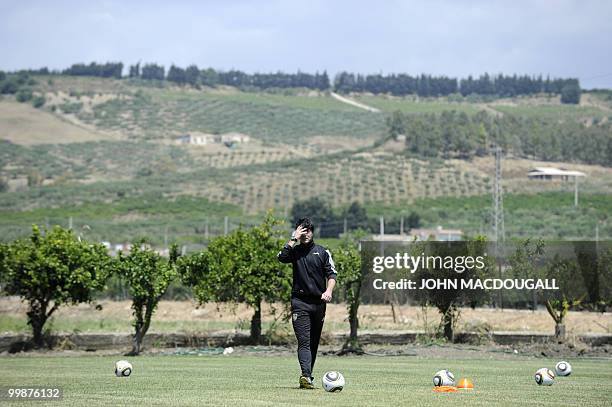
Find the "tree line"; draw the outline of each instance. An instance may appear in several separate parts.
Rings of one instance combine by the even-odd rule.
[[[524,117],[506,114],[502,117],[495,117],[483,111],[471,116],[458,111],[445,111],[440,114],[406,114],[396,111],[386,120],[390,137],[406,135],[405,150],[407,154],[421,157],[466,158],[487,155],[492,144],[503,148],[505,152],[521,157],[551,161],[578,162],[608,166],[612,166],[612,124],[608,121],[596,121],[588,126],[577,121],[551,121],[545,118],[531,117]]]
[[[114,78],[119,79],[122,77],[123,63],[119,62],[112,62],[100,63],[92,62],[89,64],[81,64],[83,63],[74,64],[70,67],[62,71],[62,75],[79,76],[91,76],[107,78]]]
[[[294,223],[305,214],[312,214],[311,219],[316,224],[318,236],[325,238],[337,238],[346,233],[359,231],[374,234],[378,234],[380,230],[380,217],[374,216],[368,216],[364,207],[356,201],[347,207],[339,211],[333,209],[329,203],[317,197],[313,197],[302,201],[298,201],[294,203],[291,209],[291,219]],[[406,233],[411,229],[420,227],[421,223],[420,215],[412,210],[404,216],[399,215],[385,219],[385,233],[390,234],[399,234],[403,222],[403,232]]]
[[[250,338],[254,344],[262,339],[261,307],[263,302],[282,305],[281,315],[288,319],[291,288],[291,268],[277,260],[277,254],[287,238],[279,227],[281,222],[268,213],[260,224],[249,228],[240,228],[227,235],[214,238],[204,250],[182,257],[176,245],[171,246],[168,257],[163,257],[151,248],[144,239],[135,242],[129,251],[121,252],[112,258],[102,244],[93,244],[76,236],[72,230],[57,226],[47,229],[34,225],[30,236],[7,244],[0,244],[0,291],[4,294],[20,296],[28,305],[27,322],[32,330],[32,338],[22,349],[38,348],[53,345],[52,339],[45,329],[47,323],[60,307],[93,302],[97,293],[107,289],[107,285],[119,283],[128,289],[132,303],[134,335],[132,348],[129,354],[139,354],[159,302],[171,285],[177,281],[189,288],[200,305],[209,302],[245,303],[254,311],[251,319]],[[355,245],[351,245],[350,261],[340,254],[336,262],[341,288],[346,278],[360,270],[354,259],[359,257]]]
[[[511,97],[521,95],[530,95],[542,93],[567,95],[564,99],[564,103],[578,103],[575,99],[575,91],[581,92],[578,79],[571,78],[567,79],[550,79],[549,75],[545,79],[541,76],[517,75],[506,75],[500,74],[493,77],[486,73],[476,78],[469,76],[463,79],[451,78],[444,76],[435,76],[423,74],[419,76],[413,76],[405,74],[376,75],[363,75],[346,72],[342,72],[336,75],[334,82],[334,89],[340,93],[361,92],[368,92],[376,94],[389,94],[397,96],[416,95],[423,97],[430,97],[447,96],[460,93],[464,97],[472,94],[502,97]]]
[[[233,69],[228,71],[216,70],[212,68],[201,69],[194,64],[184,68],[172,64],[168,70],[162,65],[154,63],[139,63],[128,66],[128,78],[135,78],[146,80],[168,81],[181,85],[189,85],[194,87],[203,86],[215,87],[221,85],[233,86],[241,88],[256,88],[260,89],[281,88],[306,88],[316,90],[327,90],[331,88],[330,80],[326,70],[321,73],[317,72],[313,74],[299,71],[295,74],[282,72],[270,73],[259,73],[249,74],[242,71]],[[33,75],[49,75],[60,74],[74,76],[85,76],[122,78],[123,64],[114,62],[100,63],[92,62],[89,64],[79,63],[60,71],[53,71],[45,67],[39,69],[22,70],[21,72]]]
[[[194,65],[183,68],[172,65],[164,77],[165,67],[155,64],[144,64],[141,69],[140,63],[129,67],[129,78],[165,80],[181,85],[190,85],[194,87],[203,86],[215,87],[221,85],[232,86],[240,88],[257,88],[261,89],[278,88],[304,88],[325,90],[330,87],[329,78],[327,72],[311,74],[298,71],[294,74],[280,72],[274,73],[261,73],[249,74],[239,70],[219,71],[212,68],[201,69]]]
[[[130,250],[112,258],[102,244],[92,244],[76,236],[73,231],[56,226],[50,230],[33,226],[32,234],[27,238],[0,245],[0,284],[4,294],[20,296],[28,305],[27,322],[32,331],[31,347],[41,347],[52,345],[51,338],[45,334],[44,326],[60,307],[91,302],[110,280],[117,279],[128,288],[132,303],[134,333],[131,354],[139,353],[159,302],[172,282],[178,280],[192,288],[195,296],[202,303],[210,301],[233,302],[245,302],[255,310],[251,329],[253,342],[259,342],[261,334],[260,306],[263,301],[287,303],[290,291],[290,272],[288,266],[276,261],[276,254],[283,243],[274,227],[278,222],[269,215],[261,224],[248,230],[240,229],[212,241],[207,249],[190,256],[180,256],[177,246],[171,246],[168,258],[162,257],[143,240],[135,242]]]
[[[57,226],[50,230],[33,227],[31,237],[0,245],[0,282],[3,293],[20,296],[28,305],[27,318],[33,334],[31,346],[39,347],[51,344],[45,330],[46,323],[60,307],[91,302],[96,292],[103,290],[111,277],[118,277],[128,288],[132,303],[134,333],[131,354],[139,354],[159,302],[172,282],[178,280],[192,289],[195,298],[201,304],[209,302],[245,303],[252,309],[250,336],[253,343],[259,343],[262,337],[261,303],[282,304],[284,317],[290,316],[291,268],[277,260],[276,255],[287,239],[280,230],[278,221],[269,213],[259,225],[247,229],[241,228],[211,241],[208,247],[197,253],[181,256],[176,246],[171,246],[168,257],[162,257],[142,240],[134,244],[130,250],[112,258],[102,244],[92,244],[75,236],[72,231]],[[565,338],[565,317],[570,309],[594,309],[604,311],[610,307],[612,246],[599,247],[591,242],[567,242],[566,251],[575,252],[574,259],[559,258],[554,246],[548,262],[542,263],[545,246],[542,241],[519,241],[507,261],[506,278],[528,279],[547,278],[556,280],[560,289],[555,291],[533,290],[533,297],[540,296],[556,325],[555,333],[558,338]],[[359,324],[358,313],[362,290],[375,276],[371,274],[373,258],[380,255],[380,246],[364,244],[359,251],[357,244],[359,234],[345,237],[332,251],[338,273],[338,288],[336,296],[345,301],[349,317],[350,334],[343,351],[360,351],[357,332]],[[389,281],[401,277],[409,277],[420,287],[422,281],[440,278],[457,281],[487,278],[495,274],[495,259],[487,256],[486,238],[478,237],[468,241],[452,243],[416,242],[408,249],[411,256],[429,255],[441,257],[485,256],[484,269],[470,268],[460,273],[450,268],[441,269],[434,264],[421,266],[415,273],[405,276],[405,270],[388,269],[384,277]],[[427,288],[416,291],[414,301],[424,306],[435,306],[440,314],[440,324],[435,333],[452,342],[461,307],[484,305],[491,299],[489,291],[458,287],[445,289]]]
[[[563,103],[578,103],[581,89],[578,79],[522,75],[491,75],[485,73],[477,77],[457,78],[424,74],[413,76],[405,73],[395,74],[358,74],[344,71],[336,74],[332,84],[326,71],[311,74],[298,71],[296,74],[279,72],[249,74],[239,70],[232,69],[228,71],[216,70],[212,68],[200,69],[196,64],[183,68],[172,64],[166,72],[165,66],[154,63],[146,63],[141,66],[140,62],[128,67],[128,77],[146,80],[165,80],[182,85],[201,86],[213,86],[224,85],[245,88],[269,89],[274,88],[306,88],[316,90],[333,90],[340,93],[361,92],[368,92],[376,94],[389,94],[397,96],[416,95],[423,97],[436,97],[457,94],[464,96],[475,94],[499,97],[509,97],[544,93],[549,94],[561,95]],[[111,62],[101,63],[91,62],[90,64],[78,63],[60,72],[54,72],[45,67],[37,70],[27,70],[28,73],[45,75],[59,73],[66,75],[122,78],[123,62]]]

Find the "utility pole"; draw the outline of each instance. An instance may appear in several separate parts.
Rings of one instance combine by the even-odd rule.
[[[599,251],[599,244],[598,246],[599,240],[599,220],[596,220],[595,231],[595,240],[596,252],[598,255]]]
[[[495,242],[495,255],[498,262],[499,277],[502,278],[502,261],[499,257],[499,245],[505,241],[505,229],[504,224],[503,201],[502,174],[502,147],[496,146],[493,150],[495,154],[495,178],[493,192],[493,230]],[[502,290],[499,290],[499,297],[498,299],[500,308],[503,310],[503,295]]]
[[[495,181],[493,191],[493,213],[494,217],[493,222],[493,228],[494,238],[496,242],[505,242],[505,230],[504,221],[503,200],[502,175],[502,150],[499,146],[494,149],[495,155]]]
[[[381,239],[384,234],[384,217],[382,216],[380,216],[380,233]]]
[[[578,205],[578,176],[574,176],[575,183],[574,184],[574,190],[575,194],[574,199],[574,206],[577,207]]]

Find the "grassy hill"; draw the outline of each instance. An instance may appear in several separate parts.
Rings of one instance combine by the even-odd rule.
[[[483,111],[492,115],[512,114],[518,117],[541,117],[547,120],[588,122],[608,120],[611,110],[607,94],[586,95],[584,106],[560,105],[556,99],[536,98],[485,101],[403,98],[367,95],[349,95],[352,99],[382,110],[377,114],[338,101],[325,92],[286,90],[278,93],[244,92],[232,88],[204,89],[181,88],[163,83],[95,78],[54,76],[36,78],[35,93],[45,95],[47,102],[40,110],[6,96],[0,100],[0,159],[0,175],[7,191],[0,193],[3,241],[26,233],[31,222],[67,224],[69,218],[88,226],[87,233],[99,239],[130,239],[139,234],[170,234],[185,241],[201,241],[205,222],[211,235],[223,229],[223,216],[230,216],[232,224],[255,222],[266,209],[274,208],[280,215],[287,214],[294,201],[318,195],[339,209],[355,201],[365,204],[370,212],[392,215],[411,209],[420,213],[425,226],[443,225],[462,228],[471,234],[487,232],[494,161],[490,156],[466,160],[425,159],[406,155],[401,143],[384,140],[388,132],[385,122],[394,110],[417,114],[456,110],[470,115]],[[612,236],[612,228],[605,221],[612,211],[604,202],[612,196],[612,168],[572,163],[538,162],[517,157],[506,157],[504,164],[504,190],[507,202],[506,230],[513,237],[537,232],[551,238],[589,238],[597,221],[601,223],[600,236]],[[576,210],[572,205],[573,184],[526,180],[526,171],[535,166],[556,166],[584,171],[589,175],[581,184],[581,206]],[[229,149],[221,145],[203,146],[176,145],[173,140],[176,135],[195,131],[211,133],[241,132],[251,135],[253,142]]]
[[[306,137],[321,135],[342,135],[354,137],[381,136],[385,129],[383,116],[367,112],[337,101],[328,95],[310,91],[285,95],[240,92],[232,88],[210,89],[200,91],[172,86],[165,84],[160,88],[153,87],[140,81],[127,81],[108,80],[106,85],[100,85],[101,91],[96,91],[82,78],[54,78],[52,85],[42,85],[41,89],[55,104],[60,113],[67,111],[81,122],[110,133],[120,133],[129,138],[160,139],[169,139],[178,134],[193,131],[212,133],[242,132],[269,143],[288,142],[299,145]],[[92,79],[99,83],[104,81]]]
[[[65,143],[76,143],[99,140],[103,140],[111,138],[108,134],[102,134],[91,129],[76,125],[50,112],[35,108],[28,104],[6,101],[2,101],[0,110],[1,138],[20,145],[27,145]]]

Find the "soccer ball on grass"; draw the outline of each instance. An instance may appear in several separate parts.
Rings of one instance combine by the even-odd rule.
[[[329,371],[323,376],[322,380],[323,388],[328,392],[337,392],[341,391],[345,385],[345,378],[340,372],[336,371]]]
[[[536,371],[534,378],[537,384],[540,385],[550,386],[554,383],[555,373],[551,370],[547,368],[541,368]]]
[[[555,371],[557,376],[568,376],[570,375],[572,371],[572,367],[571,366],[568,362],[564,361],[559,361],[555,366]]]
[[[118,377],[127,377],[131,375],[133,369],[132,364],[125,360],[120,360],[115,363],[115,375]]]
[[[434,386],[454,386],[455,384],[455,379],[454,374],[447,370],[441,370],[437,372],[436,372],[433,378],[433,382]]]

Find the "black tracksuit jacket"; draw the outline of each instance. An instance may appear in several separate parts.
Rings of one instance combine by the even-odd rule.
[[[312,243],[306,245],[300,244],[292,248],[287,243],[277,255],[280,262],[285,263],[291,263],[293,267],[293,273],[292,296],[307,301],[320,302],[322,293],[327,289],[327,279],[336,279],[337,272],[330,252],[325,247]]]

